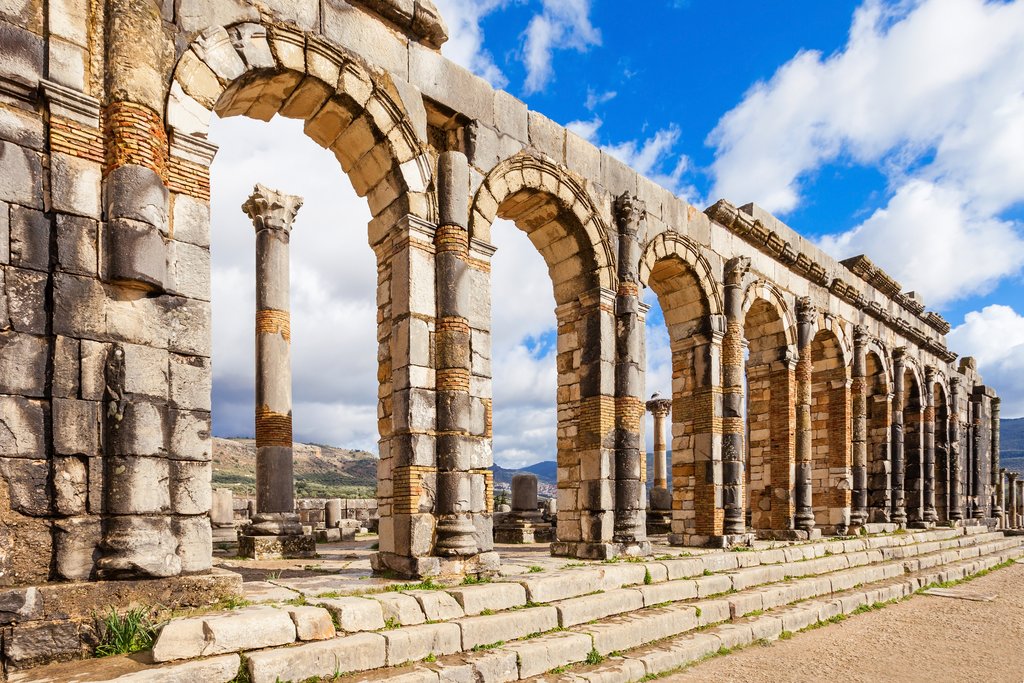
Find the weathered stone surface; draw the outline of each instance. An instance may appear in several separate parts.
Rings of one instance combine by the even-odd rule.
[[[476,646],[492,644],[501,641],[509,641],[532,634],[546,632],[558,627],[557,610],[553,607],[536,607],[491,615],[467,617],[458,621],[462,628],[463,650],[470,650]]]
[[[100,219],[100,201],[101,169],[98,163],[61,153],[52,153],[50,160],[50,176],[52,205],[55,210],[94,219]]]
[[[528,678],[568,664],[585,661],[592,648],[592,642],[590,636],[580,633],[556,633],[526,641],[507,644],[505,648],[516,653],[518,661],[520,678]]]
[[[78,623],[66,621],[53,622],[32,622],[14,626],[6,637],[4,650],[7,661],[16,668],[26,668],[36,663],[80,658],[84,649],[79,636]]]
[[[330,612],[323,608],[308,606],[293,606],[286,609],[295,625],[297,638],[302,641],[326,640],[336,637],[336,632]]]
[[[162,628],[152,649],[154,661],[163,662],[278,646],[294,642],[296,635],[296,627],[287,611],[269,607],[250,607],[215,615],[173,620]]]
[[[446,590],[459,604],[468,616],[476,615],[488,609],[495,611],[505,610],[523,606],[527,601],[526,590],[520,585],[513,583],[497,583],[451,588]]]
[[[383,614],[382,604],[377,601],[359,597],[342,597],[344,598],[317,599],[317,604],[329,610],[334,616],[338,624],[343,631],[351,633],[363,631],[374,631],[384,628],[385,624]]]
[[[384,593],[366,596],[381,603],[383,617],[386,624],[399,624],[403,626],[422,624],[427,620],[417,600],[412,596],[396,593]]]
[[[386,661],[384,636],[367,633],[300,645],[295,647],[251,653],[247,658],[252,683],[274,683],[285,680],[303,680],[313,677],[332,677],[339,673],[364,671],[384,666]]]
[[[46,460],[18,457],[14,458],[0,458],[0,476],[6,484],[11,509],[26,515],[41,517],[51,512],[52,502],[47,494],[49,468]]]
[[[40,619],[43,615],[41,596],[35,587],[5,590],[0,591],[0,623],[5,625],[15,622],[21,622]]]
[[[394,666],[408,662],[420,661],[432,653],[437,657],[462,651],[460,625],[453,623],[440,623],[438,624],[427,624],[383,632],[386,644],[386,662],[388,666]]]
[[[11,202],[35,208],[42,209],[42,167],[39,155],[32,150],[9,142],[0,142],[0,200]]]
[[[20,267],[46,271],[49,266],[51,247],[51,222],[41,211],[15,205],[10,208],[10,263]]]
[[[465,616],[465,612],[458,601],[448,592],[431,590],[423,591],[410,591],[409,595],[415,597],[428,621],[446,621]]]
[[[158,228],[148,224],[128,219],[111,219],[106,226],[107,250],[109,254],[108,276],[112,281],[139,284],[149,288],[162,289],[167,281],[167,249]]]
[[[29,31],[6,23],[0,23],[0,43],[6,47],[0,60],[0,76],[10,79],[29,89],[36,87],[42,75],[44,57],[42,39]]]
[[[207,462],[202,462],[180,460],[169,462],[171,501],[172,507],[178,514],[193,515],[204,514],[210,510],[211,502],[211,465]]]
[[[558,611],[560,625],[567,628],[588,622],[608,616],[642,609],[645,604],[644,595],[637,590],[629,589],[620,589],[597,594],[570,599],[559,602],[553,605]],[[641,588],[651,588],[654,586],[645,586]]]
[[[73,581],[83,581],[92,577],[96,561],[99,557],[99,547],[102,536],[101,522],[99,517],[77,517],[58,520],[54,525],[54,540],[56,555],[56,571],[61,578]]]
[[[48,344],[45,337],[8,331],[0,333],[0,394],[12,394],[30,397],[41,397],[45,394],[46,370],[49,354]]]
[[[210,371],[210,361],[204,358],[175,355],[170,356],[170,398],[173,405],[180,410],[188,410],[211,411],[212,375]]]
[[[82,514],[86,511],[86,507],[88,492],[88,476],[86,463],[82,458],[72,457],[58,457],[53,459],[53,481],[56,511],[61,515],[70,516]]]
[[[58,214],[56,220],[57,246],[57,262],[61,270],[85,276],[95,277],[98,271],[98,225],[96,221],[82,217]]]
[[[100,403],[91,401],[82,401],[71,399],[54,399],[52,407],[53,413],[53,436],[55,453],[62,455],[72,455],[93,456],[99,454],[100,432]]]

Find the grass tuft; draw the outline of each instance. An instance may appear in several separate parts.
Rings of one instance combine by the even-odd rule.
[[[101,640],[95,651],[97,657],[104,657],[138,652],[152,648],[156,635],[156,626],[151,620],[149,607],[138,607],[119,615],[112,606],[109,614],[101,619]]]
[[[588,665],[597,665],[602,663],[605,659],[596,648],[592,648],[588,654],[586,660],[585,660]]]

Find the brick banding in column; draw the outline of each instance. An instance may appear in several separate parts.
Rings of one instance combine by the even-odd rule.
[[[274,412],[263,405],[256,409],[255,418],[255,438],[257,448],[273,446],[291,447],[293,442],[292,433],[292,415]]]
[[[105,155],[104,138],[101,131],[81,124],[74,120],[58,116],[52,116],[50,120],[50,152],[58,152],[99,163],[105,163]]]
[[[165,128],[161,116],[146,106],[127,101],[120,101],[111,104],[104,109],[103,114],[106,158],[105,173],[128,164],[143,166],[152,170],[166,180],[167,170],[168,142]]]
[[[271,309],[264,309],[256,312],[256,333],[281,334],[284,340],[290,342],[290,314],[286,311]]]

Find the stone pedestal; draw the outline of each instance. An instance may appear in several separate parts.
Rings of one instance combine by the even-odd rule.
[[[535,543],[549,543],[555,540],[555,529],[550,523],[546,522],[538,508],[538,481],[535,474],[515,474],[512,480],[512,510],[494,527],[494,541],[500,543],[518,544]]]
[[[672,494],[668,488],[667,467],[666,419],[671,411],[672,403],[671,399],[662,399],[657,393],[646,404],[646,409],[653,415],[653,445],[654,449],[653,486],[650,492],[647,519],[647,534],[662,534],[671,532]]]
[[[342,513],[342,501],[339,499],[331,499],[326,502],[325,507],[325,527],[329,529],[341,526],[343,518]]]
[[[234,528],[233,493],[228,489],[220,488],[213,491],[211,512],[210,513],[212,526],[216,529],[221,528]]]
[[[313,536],[304,534],[296,535],[290,534],[273,536],[239,535],[238,556],[259,560],[267,560],[301,558],[316,558],[316,543]]]

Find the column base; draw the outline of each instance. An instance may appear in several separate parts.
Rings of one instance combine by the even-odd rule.
[[[553,525],[542,523],[536,524],[526,521],[522,522],[499,526],[494,528],[493,535],[495,543],[512,544],[552,543],[555,539],[555,529]]]
[[[311,534],[294,535],[262,536],[238,535],[238,556],[259,560],[292,559],[316,558],[316,540]]]
[[[652,544],[648,541],[643,541],[631,543],[597,542],[576,542],[556,541],[551,544],[551,555],[558,557],[568,557],[595,560],[608,560],[620,557],[644,557],[652,554]]]
[[[681,534],[669,534],[669,544],[675,546],[706,547],[711,548],[728,548],[742,546],[750,546],[757,536],[754,532],[747,532],[740,534],[716,535]]]
[[[648,510],[647,515],[646,524],[647,536],[654,535],[667,534],[671,533],[671,528],[672,516],[670,511],[652,510]]]
[[[500,558],[497,552],[489,551],[466,557],[448,557],[430,556],[412,557],[383,552],[379,552],[371,556],[371,567],[376,574],[392,575],[404,579],[419,579],[460,580],[467,576],[484,578],[496,575],[500,568]]]

